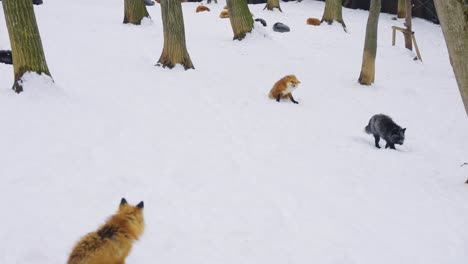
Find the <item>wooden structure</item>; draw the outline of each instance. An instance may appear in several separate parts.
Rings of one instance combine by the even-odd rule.
[[[395,46],[396,36],[396,32],[397,30],[403,33],[404,35],[407,31],[407,29],[395,26],[392,26],[392,46]],[[423,61],[418,47],[417,44],[415,36],[413,31],[411,31],[411,34],[412,40],[416,50],[417,58],[422,61]]]

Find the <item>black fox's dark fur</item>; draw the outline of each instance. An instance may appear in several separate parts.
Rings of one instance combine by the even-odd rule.
[[[0,62],[2,63],[9,64],[13,64],[12,57],[12,52],[9,50],[0,50]]]
[[[395,144],[399,144],[402,145],[404,141],[406,128],[402,128],[395,123],[391,118],[387,116],[382,114],[378,114],[373,116],[370,120],[368,125],[365,128],[366,133],[374,135],[375,141],[375,146],[380,149],[379,143],[381,137],[387,142],[385,148],[390,147],[391,149],[395,149]]]

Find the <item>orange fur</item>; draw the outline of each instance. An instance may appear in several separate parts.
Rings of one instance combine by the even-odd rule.
[[[199,5],[198,7],[197,5],[196,12],[210,11],[211,10],[207,7],[202,5]]]
[[[222,10],[219,16],[221,18],[229,18],[229,11],[227,10]]]
[[[142,201],[138,206],[128,205],[124,199],[122,199],[118,212],[109,218],[97,231],[89,233],[79,240],[73,249],[69,257],[67,264],[123,264],[131,249],[133,242],[138,239],[143,232],[144,228],[143,207]]]
[[[287,75],[275,83],[271,90],[270,89],[269,98],[278,100],[278,96],[280,98],[288,98],[292,101],[295,102],[294,98],[292,96],[291,92],[298,86],[300,82],[296,77],[295,75]]]
[[[309,25],[319,26],[321,23],[321,21],[319,19],[315,18],[308,18],[306,22]]]

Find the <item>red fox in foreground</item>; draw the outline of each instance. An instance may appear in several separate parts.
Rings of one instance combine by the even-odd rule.
[[[97,231],[88,234],[79,240],[73,249],[69,257],[67,264],[124,264],[126,258],[131,250],[132,244],[143,233],[144,227],[143,209],[144,205],[143,201],[136,206],[129,205],[126,200],[122,197],[119,207],[118,212],[109,218],[105,224],[100,227]]]
[[[279,102],[281,98],[289,98],[293,103],[298,104],[298,102],[294,100],[293,95],[292,97],[292,92],[296,89],[300,82],[296,77],[295,75],[287,75],[275,83],[269,94],[269,98],[274,99],[278,102]]]

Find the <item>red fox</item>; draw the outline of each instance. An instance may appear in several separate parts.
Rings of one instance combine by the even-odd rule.
[[[196,12],[210,11],[211,10],[207,7],[202,5],[199,5],[198,7],[197,5]]]
[[[298,104],[298,102],[294,100],[293,96],[292,95],[292,91],[294,91],[300,83],[300,82],[296,77],[295,75],[287,75],[275,83],[269,94],[269,98],[274,99],[278,102],[279,102],[281,98],[289,98],[293,103]]]
[[[97,231],[89,233],[79,240],[73,249],[69,257],[67,264],[123,264],[131,249],[133,242],[138,239],[143,232],[144,226],[143,209],[144,205],[143,201],[136,206],[129,205],[126,200],[122,197],[117,213],[110,217],[105,224],[100,227]]]
[[[307,24],[309,25],[320,26],[321,22],[319,19],[315,18],[308,18],[306,21]]]
[[[222,10],[219,16],[221,18],[229,18],[229,11],[227,10]]]

